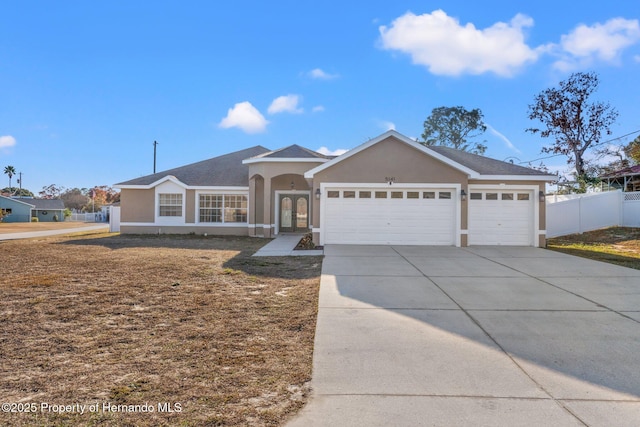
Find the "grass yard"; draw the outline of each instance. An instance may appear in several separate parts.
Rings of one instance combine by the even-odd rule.
[[[588,258],[620,265],[636,269],[640,269],[640,228],[614,227],[583,233],[549,239],[547,243],[548,249]]]
[[[282,425],[306,400],[311,372],[321,257],[253,258],[249,256],[267,242],[261,239],[184,236],[125,236],[106,234],[0,242],[2,273],[0,277],[0,396],[16,410],[37,409],[34,413],[0,413],[0,425],[27,426],[89,425],[104,426],[165,426]],[[85,414],[53,412],[63,405],[86,405]]]

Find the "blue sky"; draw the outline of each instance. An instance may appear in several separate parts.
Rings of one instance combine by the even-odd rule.
[[[615,137],[640,130],[640,12],[635,1],[581,2],[563,0],[530,2],[402,1],[339,2],[335,1],[156,2],[14,1],[0,1],[0,166],[12,165],[23,174],[23,186],[37,193],[44,185],[55,184],[68,188],[110,185],[153,172],[153,140],[159,141],[157,167],[159,171],[256,145],[275,149],[296,143],[315,150],[330,152],[352,148],[392,127],[411,138],[422,134],[422,123],[434,107],[458,105],[481,109],[491,129],[484,136],[490,157],[526,161],[544,157],[539,151],[546,141],[523,131],[534,124],[527,117],[527,108],[535,95],[577,71],[597,71],[601,85],[594,98],[609,102],[621,112],[613,130]],[[544,160],[553,171],[566,169],[564,157]],[[1,175],[0,187],[8,186],[8,177]]]

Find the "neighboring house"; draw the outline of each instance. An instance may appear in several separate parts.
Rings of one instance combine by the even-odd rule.
[[[557,177],[539,171],[441,146],[426,147],[395,131],[389,131],[337,157],[329,157],[296,145],[273,151],[258,146],[189,165],[116,184],[121,191],[121,233],[204,233],[271,237],[284,232],[312,232],[315,244],[400,244],[465,246],[470,245],[507,245],[544,246],[546,241],[544,192],[546,183]]]
[[[609,190],[613,190],[620,189],[624,192],[633,192],[640,191],[640,165],[635,165],[630,167],[624,168],[604,175],[599,178],[606,183]]]
[[[64,221],[64,202],[59,199],[12,198],[0,196],[0,208],[5,216],[2,222],[30,222],[32,217],[37,217],[40,222]]]

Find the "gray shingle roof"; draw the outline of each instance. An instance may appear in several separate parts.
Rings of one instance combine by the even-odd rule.
[[[183,183],[190,186],[239,186],[246,187],[249,185],[248,178],[248,166],[241,163],[245,159],[269,152],[267,148],[260,146],[256,146],[247,149],[238,151],[206,160],[130,180],[115,185],[149,185],[169,175],[173,176]]]
[[[322,154],[308,149],[296,144],[294,144],[287,147],[261,154],[252,158],[309,158],[330,159],[331,157]]]
[[[511,175],[540,176],[550,175],[551,174],[533,169],[498,160],[443,146],[429,146],[428,148],[450,159],[483,175]]]
[[[34,206],[36,210],[65,210],[64,202],[60,199],[46,199],[24,198],[16,198],[14,199]]]

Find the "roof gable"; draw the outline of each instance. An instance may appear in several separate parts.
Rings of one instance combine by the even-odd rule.
[[[477,177],[478,173],[471,169],[450,159],[447,157],[416,142],[394,130],[390,130],[333,159],[305,173],[305,178],[312,178],[315,174],[349,158],[350,157],[362,151],[366,150],[387,139],[392,137],[431,157],[434,158],[471,177]]]
[[[250,148],[172,169],[134,179],[116,184],[116,188],[151,188],[167,180],[191,187],[248,187],[248,167],[242,163],[244,159],[269,152],[267,148],[260,146]]]
[[[469,179],[499,179],[512,180],[519,179],[551,181],[557,178],[553,175],[533,169],[451,148],[442,146],[425,146],[405,136],[394,130],[389,130],[381,135],[368,141],[353,149],[305,173],[305,178],[312,178],[317,173],[345,160],[362,151],[370,148],[390,137],[394,138],[435,159],[467,175]]]
[[[287,147],[261,154],[242,161],[245,164],[264,162],[317,162],[319,161],[324,162],[330,160],[332,157],[324,155],[301,146],[294,144]]]

